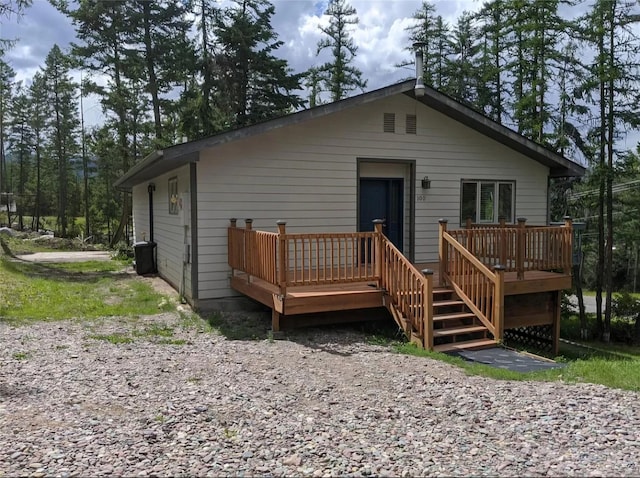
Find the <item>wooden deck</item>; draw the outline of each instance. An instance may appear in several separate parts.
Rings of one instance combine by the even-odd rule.
[[[325,314],[324,323],[342,322],[357,311],[385,308],[411,341],[429,349],[452,350],[467,347],[485,346],[503,339],[504,330],[540,326],[552,326],[554,346],[557,350],[559,326],[560,291],[571,286],[571,265],[571,224],[561,227],[507,227],[446,231],[446,220],[440,223],[438,262],[412,264],[382,233],[382,221],[375,221],[375,232],[350,233],[287,234],[284,222],[278,222],[278,233],[252,231],[250,219],[245,229],[239,229],[234,219],[229,230],[229,264],[231,268],[231,288],[271,308],[273,330],[279,330],[282,318],[290,325],[310,314]],[[348,314],[332,314],[341,311],[352,311]]]
[[[236,272],[231,281],[231,288],[271,308],[275,308],[278,313],[285,315],[292,315],[332,311],[362,309],[384,306],[383,299],[384,291],[380,289],[375,281],[370,281],[288,287],[284,301],[280,294],[280,287],[262,279],[252,276],[249,283],[247,279],[248,275],[243,272]],[[571,275],[544,271],[527,271],[522,279],[518,279],[516,271],[505,273],[504,296],[523,295],[563,290],[571,287]],[[439,263],[419,263],[414,266],[419,270],[429,269],[434,271],[433,280],[435,292],[447,287],[440,285]],[[311,275],[316,275],[312,270]]]
[[[504,273],[504,292],[505,296],[562,290],[571,288],[572,282],[571,274],[543,271],[525,271],[523,279],[518,279],[518,273],[515,271]],[[429,269],[434,271],[434,285],[437,286],[441,285],[440,278],[439,263],[416,263],[415,267],[419,270]]]

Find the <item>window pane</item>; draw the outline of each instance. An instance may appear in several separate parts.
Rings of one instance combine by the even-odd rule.
[[[494,222],[494,207],[495,203],[494,199],[495,195],[495,183],[481,183],[480,196],[480,222]]]
[[[505,217],[507,222],[513,222],[513,184],[509,183],[500,183],[499,186],[499,217]]]
[[[462,183],[461,221],[462,225],[469,217],[473,222],[477,222],[476,210],[476,205],[477,183]]]

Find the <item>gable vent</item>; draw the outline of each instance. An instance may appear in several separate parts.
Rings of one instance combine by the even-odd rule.
[[[386,133],[395,133],[395,113],[384,113],[383,127],[383,131]]]
[[[407,114],[406,117],[406,134],[416,134],[417,130],[417,119],[416,115],[411,114]]]

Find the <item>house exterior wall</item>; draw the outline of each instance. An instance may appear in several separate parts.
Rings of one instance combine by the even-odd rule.
[[[437,235],[439,217],[449,218],[449,228],[459,227],[461,179],[512,180],[516,182],[515,216],[526,216],[531,224],[545,224],[547,215],[547,186],[548,168],[403,95],[397,95],[341,112],[299,123],[200,152],[197,179],[199,268],[198,276],[199,297],[202,301],[236,295],[229,287],[229,269],[227,263],[227,228],[231,217],[237,217],[241,227],[245,218],[254,218],[253,228],[276,232],[276,220],[286,220],[288,232],[336,232],[357,230],[357,161],[384,160],[390,163],[415,161],[415,197],[409,198],[415,205],[415,230],[414,261],[419,262],[436,261],[438,252]],[[383,133],[383,113],[396,113],[396,133]],[[406,114],[417,115],[417,134],[404,134]],[[421,179],[428,175],[432,182],[431,189],[421,190]],[[364,174],[378,174],[375,170]]]
[[[169,179],[177,178],[178,193],[189,193],[190,179],[190,171],[188,165],[156,178],[152,181],[134,186],[132,190],[133,202],[133,217],[134,237],[136,242],[144,240],[150,241],[149,207],[147,186],[150,182],[154,182],[156,188],[153,194],[154,224],[154,240],[157,244],[157,263],[158,273],[162,277],[180,292],[184,280],[184,294],[187,299],[192,299],[191,272],[191,263],[183,264],[184,254],[184,244],[191,244],[191,227],[183,225],[181,214],[169,214]]]

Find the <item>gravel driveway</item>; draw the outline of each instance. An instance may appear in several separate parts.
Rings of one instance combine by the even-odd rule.
[[[640,476],[640,402],[638,394],[592,385],[502,381],[466,376],[454,367],[437,361],[395,354],[385,347],[367,344],[359,332],[300,330],[291,340],[234,341],[189,327],[172,313],[130,321],[114,319],[88,323],[69,322],[42,323],[16,328],[0,323],[0,476],[154,475],[241,476],[330,476],[523,475]],[[176,328],[172,340],[187,340],[183,345],[162,344],[157,337],[139,337],[131,344],[116,344],[90,337],[124,331],[160,323]]]

